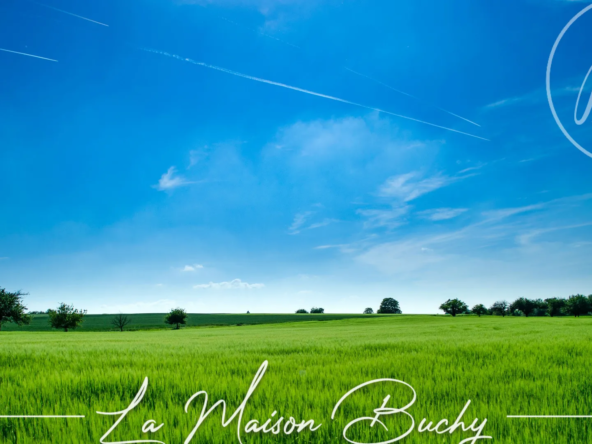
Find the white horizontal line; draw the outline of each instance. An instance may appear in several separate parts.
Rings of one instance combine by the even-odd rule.
[[[0,418],[85,418],[85,416],[83,415],[0,415]]]
[[[508,415],[507,418],[592,418],[592,415]]]

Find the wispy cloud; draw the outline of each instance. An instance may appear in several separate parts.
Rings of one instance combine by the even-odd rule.
[[[314,213],[310,211],[306,211],[306,212],[297,213],[294,217],[294,219],[291,225],[288,230],[290,234],[295,235],[295,234],[299,234],[302,227],[306,222],[310,216],[314,214]]]
[[[422,178],[418,172],[412,172],[404,174],[390,177],[379,189],[379,194],[384,197],[391,197],[399,199],[405,202],[411,201],[423,195],[444,187],[449,185],[464,178],[460,176],[447,176],[439,174],[426,178]]]
[[[324,94],[289,85],[282,83],[252,76],[225,68],[197,61],[162,51],[146,48],[142,50],[149,52],[169,57],[196,65],[219,71],[236,76],[258,82],[276,86],[311,95],[351,105],[408,120],[427,125],[448,131],[483,140],[488,141],[488,139],[472,134],[446,127],[422,120],[407,116],[390,112],[382,109],[369,106],[337,97]]]
[[[185,265],[181,271],[184,272],[194,272],[198,270],[198,269],[202,269],[204,268],[203,265],[199,264],[194,264],[192,265]]]
[[[367,219],[364,223],[364,227],[369,229],[374,228],[385,227],[389,229],[393,229],[402,225],[407,221],[403,218],[409,213],[409,206],[406,205],[398,207],[394,207],[389,209],[379,209],[357,210],[357,213],[363,216]]]
[[[537,210],[543,209],[547,204],[543,203],[511,208],[503,208],[501,209],[483,212],[483,216],[485,216],[487,220],[499,220],[507,218],[516,215]]]
[[[428,219],[434,221],[438,221],[447,220],[455,218],[469,210],[465,208],[439,208],[437,209],[433,209],[421,211],[416,214],[420,217]]]
[[[177,175],[176,168],[172,166],[163,174],[159,180],[158,184],[153,186],[155,188],[160,191],[165,191],[195,183],[190,181],[186,180],[183,176]]]
[[[39,56],[31,54],[20,52],[10,50],[6,49],[0,48],[0,51],[26,56],[44,60],[54,62],[58,62],[58,60],[53,59]]]
[[[249,284],[251,283],[241,281],[241,279],[234,279],[228,282],[221,282],[217,283],[211,282],[207,284],[202,284],[194,285],[193,289],[203,289],[224,290],[243,289],[247,289],[247,290],[264,288],[266,286],[262,283],[257,283]]]

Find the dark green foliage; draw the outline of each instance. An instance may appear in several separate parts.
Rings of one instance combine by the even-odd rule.
[[[75,329],[82,323],[84,315],[86,314],[86,310],[79,310],[74,308],[73,305],[68,305],[64,303],[61,303],[57,310],[48,310],[50,327],[58,329],[64,329],[65,333],[70,329]]]
[[[509,314],[509,305],[507,301],[503,300],[499,301],[496,301],[490,308],[490,312],[491,310],[492,314],[504,317]]]
[[[398,301],[392,298],[385,298],[381,303],[379,308],[377,311],[378,314],[402,314]]]
[[[13,323],[19,326],[29,324],[31,320],[30,316],[26,313],[27,307],[23,305],[23,296],[27,294],[18,291],[14,292],[7,292],[4,288],[0,288],[0,330],[4,323]]]
[[[523,297],[516,300],[510,305],[510,309],[513,313],[518,310],[527,317],[530,315],[532,315],[537,307],[537,301],[531,300]]]
[[[473,307],[472,306],[471,312],[479,317],[481,317],[481,315],[485,315],[488,314],[488,309],[482,304],[478,304]]]
[[[299,314],[307,314],[308,312],[307,310],[303,309],[299,309],[294,313]]]
[[[324,313],[324,308],[316,307],[312,307],[310,311],[311,314],[320,314]]]
[[[374,312],[372,308],[369,307],[367,308],[363,311],[363,314],[373,314]]]
[[[112,325],[117,328],[121,331],[123,332],[124,328],[132,322],[131,318],[127,315],[121,313],[117,315],[112,319]]]
[[[588,297],[578,294],[569,297],[566,302],[565,309],[568,314],[577,317],[588,314],[592,309],[590,302]]]
[[[187,314],[184,309],[180,308],[176,308],[171,310],[165,317],[165,323],[172,325],[176,325],[176,329],[180,329],[181,324],[185,325],[186,323]]]
[[[548,314],[552,317],[557,316],[561,316],[565,314],[564,310],[566,305],[566,300],[562,298],[549,298],[545,300],[548,308],[547,309]]]
[[[439,307],[441,311],[442,309],[446,314],[450,314],[454,317],[458,314],[464,314],[468,312],[468,308],[467,304],[460,300],[455,298],[456,299],[449,299]]]

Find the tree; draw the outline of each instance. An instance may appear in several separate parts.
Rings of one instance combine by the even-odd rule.
[[[324,313],[324,308],[322,308],[313,307],[310,311],[311,314],[320,314]]]
[[[363,312],[363,314],[372,314],[374,313],[373,309],[369,307],[370,308],[366,308]]]
[[[398,301],[392,298],[383,299],[377,312],[379,314],[402,314]]]
[[[113,318],[111,323],[117,328],[119,328],[123,333],[124,328],[132,322],[131,318],[128,316],[120,313]]]
[[[493,304],[490,308],[491,312],[496,315],[500,315],[504,318],[508,313],[509,315],[509,305],[507,301],[503,300],[502,301],[498,301]]]
[[[546,301],[548,309],[548,312],[551,317],[563,315],[566,304],[566,300],[563,298],[549,298],[544,300]]]
[[[513,313],[516,309],[523,313],[525,317],[527,317],[532,314],[537,307],[537,302],[523,297],[516,300],[511,304],[510,309]]]
[[[587,314],[592,308],[588,298],[582,295],[578,294],[578,295],[571,296],[567,299],[566,304],[566,312],[575,317]]]
[[[472,313],[478,315],[479,318],[482,315],[488,314],[488,311],[486,307],[482,304],[476,304],[471,310]]]
[[[299,314],[307,314],[308,312],[307,310],[303,309],[299,309],[294,313]]]
[[[63,330],[68,333],[68,329],[75,329],[82,323],[84,315],[86,314],[86,310],[75,309],[73,305],[68,305],[64,303],[60,303],[59,307],[55,310],[48,310],[49,318],[49,322],[52,328],[61,329],[65,329]]]
[[[450,314],[454,317],[458,314],[462,314],[467,313],[468,309],[467,304],[460,300],[455,298],[456,299],[449,299],[439,307],[441,311],[442,309],[446,314]]]
[[[27,294],[18,291],[14,292],[7,292],[4,288],[0,288],[0,330],[4,323],[10,322],[20,326],[30,323],[31,317],[26,313],[27,307],[23,305],[23,296]]]
[[[165,323],[172,325],[176,325],[176,329],[180,329],[181,324],[185,325],[186,323],[187,314],[184,309],[180,308],[176,308],[171,310],[165,317]]]

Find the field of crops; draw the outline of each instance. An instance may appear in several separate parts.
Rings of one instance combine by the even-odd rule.
[[[289,322],[337,320],[350,318],[363,317],[363,314],[200,314],[188,313],[187,327],[206,326],[248,325],[261,324],[268,324]],[[168,329],[172,327],[164,323],[165,313],[149,313],[147,314],[130,314],[131,323],[124,330],[138,330]],[[115,315],[111,314],[103,314],[101,315],[86,315],[81,326],[75,330],[79,331],[118,331],[111,323]],[[47,315],[33,315],[31,324],[18,327],[16,324],[7,323],[2,325],[2,331],[51,331]]]
[[[169,444],[184,443],[200,415],[203,396],[196,398],[184,412],[184,405],[195,392],[207,390],[209,407],[220,398],[228,401],[227,419],[239,407],[259,366],[267,359],[269,368],[243,410],[241,438],[243,443],[346,443],[341,434],[348,423],[362,416],[373,417],[387,395],[392,395],[385,407],[402,407],[412,399],[412,390],[400,383],[382,382],[363,387],[344,400],[332,420],[330,415],[336,403],[347,391],[364,382],[381,378],[394,378],[410,384],[417,393],[417,401],[406,410],[415,419],[415,428],[401,443],[458,443],[477,434],[459,429],[451,433],[417,432],[423,417],[435,424],[446,417],[452,425],[468,400],[472,401],[462,417],[467,425],[488,418],[481,435],[492,436],[495,442],[518,444],[570,444],[592,442],[592,419],[508,419],[506,415],[592,415],[592,318],[568,318],[393,316],[328,321],[156,331],[118,332],[0,332],[0,415],[86,415],[81,419],[0,419],[0,443],[97,443],[120,416],[99,415],[95,412],[116,412],[127,408],[147,376],[150,380],[144,397],[103,442],[153,440]],[[388,432],[378,422],[371,428],[369,422],[354,423],[347,433],[351,440],[362,443],[376,443],[396,438],[411,426],[411,418],[403,413],[380,417]],[[237,416],[227,428],[222,428],[220,407],[206,418],[193,437],[192,443],[237,443]],[[296,422],[313,419],[320,428],[287,434],[244,433],[245,426],[254,418],[264,423],[276,411],[272,419],[294,417]],[[151,419],[164,426],[154,433],[142,433],[142,425]]]

